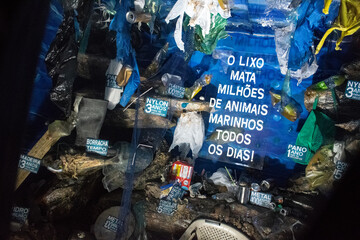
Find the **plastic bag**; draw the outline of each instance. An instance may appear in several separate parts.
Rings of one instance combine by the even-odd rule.
[[[227,187],[228,191],[231,192],[235,193],[237,189],[237,186],[233,184],[229,178],[227,171],[223,168],[219,168],[216,172],[212,174],[212,176],[208,179],[210,180],[216,185],[220,186],[224,186]]]
[[[125,17],[127,12],[129,11],[130,5],[130,1],[121,1],[119,5],[118,3],[115,8],[116,13],[113,19],[110,24],[109,29],[109,30],[116,31],[116,36],[117,58],[120,62],[121,59],[125,64],[125,59],[130,56],[132,47],[131,46],[131,41],[130,43],[131,38],[130,33],[130,24],[127,22]]]
[[[318,188],[324,192],[326,192],[331,189],[333,180],[333,174],[335,169],[335,165],[333,161],[333,157],[334,155],[332,151],[332,145],[327,145],[320,148],[311,159],[311,160],[306,168],[305,173],[306,173],[305,177],[309,185],[309,190],[314,190]]]
[[[205,134],[205,128],[203,119],[201,115],[195,112],[189,112],[187,113],[182,113],[178,121],[178,123],[174,133],[174,138],[169,150],[170,152],[175,146],[179,146],[179,151],[181,152],[181,156],[185,159],[191,148],[193,159],[197,158],[197,156],[202,146],[204,140]]]
[[[64,19],[60,26],[55,39],[52,43],[45,60],[49,75],[52,79],[54,84],[50,94],[51,101],[68,117],[71,111],[72,95],[73,84],[76,76],[77,62],[76,58],[78,51],[78,47],[75,38],[75,16],[74,11],[65,12]]]
[[[295,8],[297,9],[290,14],[289,13],[288,20],[292,20],[287,26],[275,28],[275,39],[277,56],[279,61],[281,72],[285,75],[288,69],[290,69],[291,77],[297,79],[299,85],[303,79],[305,79],[311,76],[317,71],[318,67],[315,55],[315,50],[313,45],[314,31],[324,31],[332,22],[335,19],[339,1],[335,1],[331,6],[331,14],[325,15],[322,11],[324,5],[322,1],[308,0],[310,1],[302,1],[302,3]]]
[[[337,40],[335,50],[341,50],[340,45],[344,37],[354,34],[358,30],[360,29],[360,2],[357,0],[342,0],[340,8],[339,15],[331,28],[327,30],[316,48],[316,54],[319,53],[326,39],[334,30],[338,30],[342,32],[340,38]],[[329,7],[332,1],[327,0],[323,12],[328,15],[329,12]]]
[[[313,109],[310,113],[307,119],[299,133],[297,137],[296,144],[298,146],[306,147],[308,150],[305,157],[303,161],[299,161],[293,160],[301,164],[308,164],[310,159],[319,148],[323,145],[333,141],[335,134],[335,127],[334,123],[328,116],[321,112],[315,109],[317,104],[317,98],[314,104]]]
[[[275,28],[275,40],[277,57],[279,62],[281,73],[286,76],[288,70],[289,52],[290,54],[291,42],[292,36],[295,30],[295,25],[292,23],[287,26],[282,28]],[[299,84],[300,84],[302,80],[310,77],[317,71],[318,67],[316,60],[316,57],[305,62],[304,61],[303,65],[296,70],[290,70],[290,74],[291,78],[297,79]]]

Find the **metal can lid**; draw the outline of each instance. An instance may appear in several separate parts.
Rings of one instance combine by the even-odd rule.
[[[268,180],[263,180],[260,185],[261,186],[261,190],[265,191],[269,190],[271,186],[270,182],[266,181]]]
[[[257,183],[252,183],[251,186],[251,190],[256,191],[257,192],[261,190],[260,187],[261,186]]]
[[[273,211],[276,207],[276,203],[272,202],[270,203],[270,207]]]
[[[239,186],[243,187],[247,187],[249,185],[245,182],[243,181],[239,183]]]

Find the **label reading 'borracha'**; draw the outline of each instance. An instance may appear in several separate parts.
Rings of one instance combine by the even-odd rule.
[[[108,147],[108,141],[106,140],[94,139],[88,138],[86,142],[86,148],[87,152],[91,152],[96,153],[100,155],[106,156],[107,155]]]

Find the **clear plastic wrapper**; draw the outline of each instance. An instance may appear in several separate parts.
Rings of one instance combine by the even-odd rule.
[[[130,156],[131,152],[131,144],[127,142],[117,142],[112,148],[117,151],[117,155],[113,158],[108,160],[110,163],[106,164],[103,168],[103,172],[104,176],[102,181],[105,189],[106,189],[110,192],[120,187],[124,186],[124,178],[127,168],[128,160]],[[135,166],[134,172],[138,173],[142,171],[150,164],[153,159],[153,150],[147,146],[143,145],[139,145],[136,151],[136,155],[134,160],[138,163]]]
[[[292,42],[292,37],[296,29],[295,23],[290,23],[288,26],[280,28],[275,28],[275,40],[277,57],[279,62],[281,73],[286,76],[288,69],[288,65],[290,50]],[[317,71],[318,67],[316,60],[316,58],[309,58],[309,60],[305,62],[301,67],[300,65],[298,70],[290,70],[290,74],[291,78],[294,78],[298,80],[298,84],[300,84],[302,80],[310,77]]]
[[[168,51],[169,43],[166,43],[156,54],[151,63],[146,69],[142,77],[149,78],[155,75],[164,62]]]
[[[227,172],[224,168],[219,168],[216,172],[215,171],[209,179],[210,180],[216,185],[220,186],[224,186],[227,187],[228,191],[234,193],[232,194],[236,194],[237,190],[238,190],[238,186],[231,181]]]
[[[255,227],[264,239],[275,239],[279,236],[276,235],[280,232],[288,230],[291,231],[292,236],[294,240],[303,238],[296,238],[303,233],[305,225],[299,221],[290,220],[290,219],[283,216],[274,212],[274,211],[270,210],[263,213],[253,218],[253,223]]]

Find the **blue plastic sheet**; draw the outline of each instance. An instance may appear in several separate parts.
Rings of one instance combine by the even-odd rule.
[[[50,45],[55,37],[59,26],[63,19],[63,10],[59,0],[52,0],[50,6],[49,17],[46,26],[43,40],[41,46],[41,51],[39,56],[38,63],[34,85],[31,103],[30,106],[30,114],[36,115],[40,115],[46,117],[52,113],[43,108],[41,108],[45,101],[49,101],[49,91],[52,86],[52,80],[48,75],[44,59],[49,49]]]
[[[124,92],[120,101],[121,106],[125,107],[129,101],[132,95],[134,94],[140,83],[140,75],[138,67],[134,49],[132,48],[130,40],[131,40],[130,31],[130,24],[126,20],[126,14],[130,9],[132,5],[132,1],[121,1],[115,8],[116,14],[110,25],[109,29],[117,32],[116,39],[117,54],[116,59],[132,66],[134,70],[125,88]]]
[[[294,21],[296,25],[296,29],[293,36],[293,41],[290,50],[288,68],[294,71],[301,68],[306,61],[308,61],[312,54],[312,47],[314,43],[314,35],[315,31],[324,32],[337,17],[340,1],[333,1],[330,7],[329,15],[325,15],[322,11],[325,2],[316,0],[312,0],[310,1],[302,1],[301,5],[297,9],[294,17]]]
[[[131,52],[132,60],[132,64],[134,67],[134,69],[125,88],[124,92],[121,98],[120,103],[121,106],[125,107],[130,100],[132,95],[134,94],[136,90],[139,86],[140,82],[140,76],[138,67],[137,62],[135,56],[135,52],[133,49]]]
[[[130,59],[131,48],[132,50],[130,39],[131,41],[130,30],[130,25],[126,20],[126,13],[129,11],[132,1],[127,0],[123,1],[120,1],[120,5],[118,2],[115,8],[116,14],[110,24],[109,29],[117,32],[116,40],[117,52],[117,60],[122,61],[126,61],[129,57]]]
[[[27,123],[27,128],[24,139],[24,145],[23,147],[25,152],[29,150],[42,135],[46,131],[47,127],[45,124],[46,121],[57,118],[59,113],[50,100],[49,93],[52,87],[52,80],[49,76],[47,70],[44,59],[49,49],[50,45],[55,37],[59,26],[63,19],[63,9],[59,0],[51,0],[48,18],[44,32],[44,36],[41,45],[41,49],[38,60],[38,63],[35,76]]]

